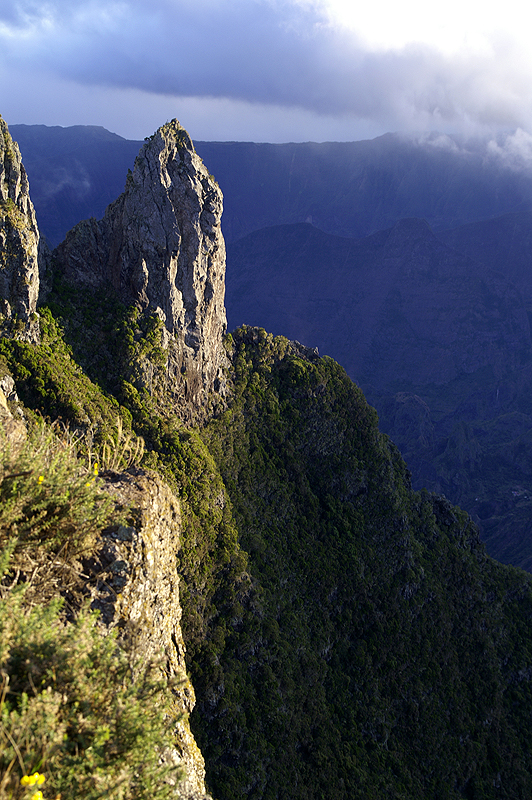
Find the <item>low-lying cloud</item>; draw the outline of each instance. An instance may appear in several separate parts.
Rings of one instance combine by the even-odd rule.
[[[413,140],[422,147],[444,150],[468,158],[473,157],[479,162],[489,162],[497,164],[501,168],[519,172],[526,171],[532,173],[532,135],[520,128],[512,132],[499,132],[496,137],[488,135],[467,137],[436,133],[428,133],[405,137]]]
[[[354,32],[331,24],[323,3],[298,0],[153,0],[77,0],[6,0],[0,10],[0,67],[5,87],[9,75],[34,69],[49,74],[51,79],[73,81],[81,85],[131,90],[176,97],[226,98],[233,101],[304,110],[321,115],[346,115],[375,122],[389,129],[446,129],[475,126],[532,129],[532,76],[522,57],[505,42],[493,43],[492,52],[468,53],[451,57],[424,45],[410,45],[400,50],[367,50]]]
[[[493,139],[488,142],[487,151],[491,157],[497,159],[506,167],[518,171],[525,169],[532,170],[532,136],[528,133],[519,127],[515,132],[505,137],[498,141]]]

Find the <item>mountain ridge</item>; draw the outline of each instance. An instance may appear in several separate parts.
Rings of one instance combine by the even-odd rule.
[[[291,145],[260,145],[240,143],[198,143],[198,147],[209,146],[209,167],[222,180],[226,197],[223,227],[227,235],[230,225],[249,226],[248,209],[263,222],[285,213],[301,224],[318,209],[326,210],[336,203],[337,220],[328,223],[344,226],[352,205],[373,218],[388,219],[392,211],[416,210],[439,228],[435,232],[439,239],[462,253],[464,269],[486,277],[490,268],[504,277],[490,280],[487,294],[464,290],[457,303],[476,325],[473,297],[479,297],[479,307],[494,326],[487,347],[497,350],[497,374],[465,372],[440,389],[401,379],[403,370],[418,379],[410,354],[417,351],[422,373],[444,364],[431,341],[432,329],[441,331],[442,321],[427,319],[427,336],[419,338],[402,311],[400,293],[390,303],[375,352],[361,363],[357,339],[369,337],[369,325],[362,325],[349,294],[341,289],[322,298],[329,288],[320,284],[306,305],[290,309],[290,323],[274,329],[273,317],[291,297],[305,292],[297,282],[280,288],[279,303],[268,301],[268,291],[256,296],[257,314],[251,317],[251,297],[245,314],[233,318],[231,310],[241,302],[234,288],[239,259],[246,262],[251,281],[242,283],[238,291],[256,292],[264,271],[263,286],[280,285],[277,276],[266,277],[273,265],[289,274],[293,264],[287,266],[283,240],[269,243],[271,258],[256,263],[253,251],[245,253],[246,237],[229,243],[227,308],[231,327],[242,322],[262,325],[313,346],[340,359],[378,407],[383,429],[399,442],[413,470],[416,489],[425,486],[444,493],[465,506],[481,525],[492,554],[528,568],[532,554],[526,552],[527,531],[526,514],[513,503],[514,492],[532,492],[532,475],[519,459],[508,454],[518,451],[519,441],[507,441],[504,451],[509,477],[501,482],[496,465],[497,434],[491,419],[508,414],[530,414],[527,364],[509,371],[497,342],[497,302],[509,306],[508,280],[514,284],[514,307],[500,325],[502,338],[509,343],[508,326],[513,319],[521,333],[519,347],[506,349],[511,363],[527,357],[528,347],[523,336],[522,299],[529,317],[527,211],[503,218],[492,215],[520,206],[532,186],[526,164],[505,157],[504,142],[490,149],[485,142],[471,142],[436,136],[429,140],[407,141],[391,134],[374,142]],[[406,392],[429,408],[433,447],[418,449],[416,426],[404,426],[405,402],[393,398]],[[460,242],[445,226],[457,221],[456,214],[491,213],[489,221],[470,223],[462,230]],[[324,272],[338,271],[330,232],[314,243],[322,251]],[[119,195],[125,182],[126,163],[111,160],[102,153],[102,157]],[[459,459],[456,442],[464,443],[459,424],[467,425],[467,437],[476,453],[475,459]],[[390,373],[399,379],[387,383],[385,370],[369,375],[382,356],[388,350]],[[456,342],[457,362],[444,353],[448,375],[456,373],[461,350]],[[327,312],[338,319],[338,335],[323,337],[329,327]],[[514,539],[517,529],[524,547],[513,553],[506,539]],[[448,341],[454,337],[452,309],[448,310],[449,324],[443,334]],[[370,160],[353,160],[348,154],[358,150],[370,153]],[[386,326],[399,325],[398,341],[387,335]],[[378,274],[367,276],[378,299]],[[422,355],[422,342],[426,341],[431,358]],[[398,342],[411,342],[401,355]],[[421,408],[412,398],[409,413]],[[416,423],[424,430],[424,410]],[[488,314],[486,305],[490,297],[495,304]],[[357,329],[357,338],[348,336],[352,327]],[[345,252],[339,248],[338,259],[345,260]],[[481,351],[472,360],[486,360]],[[69,212],[76,206],[68,195]],[[322,328],[316,324],[317,318],[326,319]],[[49,201],[40,207],[48,214]],[[366,221],[365,236],[373,224]],[[357,310],[361,301],[360,291],[356,297]],[[68,137],[68,129],[61,129],[61,135]],[[481,241],[492,243],[488,251]],[[311,250],[308,263],[317,256]],[[475,225],[481,233],[474,239]],[[290,257],[295,264],[300,253]],[[431,300],[434,313],[441,314]]]
[[[425,217],[434,228],[445,229],[477,219],[499,216],[506,212],[532,208],[532,194],[529,175],[487,149],[485,141],[464,141],[436,135],[430,140],[409,138],[395,134],[387,135],[363,142],[268,144],[237,142],[195,142],[196,149],[224,188],[225,202],[223,229],[226,240],[230,244],[255,229],[284,222],[312,222],[315,226],[333,234],[360,237],[390,226],[400,217]],[[82,148],[77,140],[81,126],[75,127],[77,153],[67,154],[63,162],[51,140],[45,151],[36,151],[35,126],[12,125],[12,129],[19,142],[33,187],[32,191],[42,231],[55,247],[75,223],[90,216],[101,217],[107,205],[122,192],[127,174],[142,143],[129,140],[110,141],[108,154],[103,143],[99,144],[99,156],[88,135]],[[66,138],[71,129],[46,129],[47,138]]]

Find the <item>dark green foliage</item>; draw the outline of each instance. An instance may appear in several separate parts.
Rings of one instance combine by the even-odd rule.
[[[468,516],[435,495],[411,493],[407,471],[394,446],[378,432],[375,414],[341,368],[330,359],[316,359],[261,331],[242,329],[235,337],[236,396],[231,408],[203,432],[220,468],[230,495],[242,545],[249,553],[249,569],[257,585],[254,600],[225,632],[226,648],[219,660],[218,691],[200,699],[195,719],[215,793],[220,797],[302,798],[525,797],[532,789],[528,716],[532,699],[527,670],[532,658],[530,580],[521,572],[505,569],[488,559]],[[514,713],[518,696],[524,716]]]
[[[167,351],[161,347],[161,334],[162,322],[156,314],[140,314],[136,308],[125,306],[109,286],[81,294],[55,274],[53,289],[48,301],[53,315],[61,321],[70,349],[76,360],[97,384],[111,396],[117,396],[120,392],[123,380],[140,387],[153,380],[147,381],[142,369],[144,364],[149,361],[150,378],[153,379],[153,371],[166,366]]]
[[[91,423],[103,432],[108,432],[116,422],[116,416],[120,410],[118,402],[112,397],[104,395],[101,390],[90,381],[72,357],[72,349],[65,342],[62,330],[48,309],[40,309],[42,341],[38,346],[11,339],[0,339],[0,354],[5,360],[14,379],[21,398],[28,408],[37,410],[52,421],[60,419],[74,427],[89,427]]]
[[[336,362],[257,329],[241,328],[225,344],[233,359],[233,395],[228,407],[200,431],[188,430],[172,413],[162,382],[145,385],[150,363],[156,373],[164,359],[156,320],[101,303],[99,355],[91,355],[90,340],[99,335],[97,323],[86,324],[89,299],[74,306],[63,305],[65,334],[94,383],[73,363],[58,327],[54,351],[41,344],[37,359],[22,349],[26,374],[17,375],[26,399],[39,408],[38,376],[50,374],[50,394],[57,396],[68,363],[73,395],[88,387],[78,405],[106,419],[118,408],[147,443],[146,463],[162,472],[182,499],[183,543],[179,564],[188,662],[198,701],[192,722],[207,762],[209,784],[218,800],[289,798],[349,800],[356,798],[524,798],[532,794],[532,744],[530,731],[532,643],[530,577],[488,559],[469,516],[435,494],[411,492],[408,471],[393,444],[378,431],[376,414]],[[1,351],[12,370],[19,369],[11,342]],[[54,360],[62,353],[62,368],[53,370]]]

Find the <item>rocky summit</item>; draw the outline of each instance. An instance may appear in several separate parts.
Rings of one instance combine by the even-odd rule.
[[[226,328],[224,300],[225,284],[225,246],[221,230],[222,192],[195,151],[188,133],[175,120],[163,126],[145,142],[128,176],[124,193],[108,207],[102,220],[89,219],[79,223],[54,252],[54,258],[67,281],[79,287],[94,288],[107,285],[113,288],[126,303],[134,304],[142,311],[154,312],[162,321],[169,335],[166,344],[170,344],[169,373],[189,401],[198,404],[210,391],[223,389],[223,367],[227,363],[221,340]]]

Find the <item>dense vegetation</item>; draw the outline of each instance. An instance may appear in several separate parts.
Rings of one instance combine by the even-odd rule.
[[[226,341],[233,362],[231,400],[201,429],[187,429],[172,412],[163,382],[164,356],[156,321],[121,306],[109,296],[75,298],[63,289],[52,297],[53,312],[42,309],[43,343],[37,347],[3,339],[2,354],[25,404],[54,419],[58,414],[102,443],[119,415],[125,428],[146,441],[145,463],[161,472],[181,497],[184,528],[180,573],[189,668],[199,701],[191,721],[206,759],[210,788],[218,800],[245,798],[514,798],[532,793],[530,714],[532,650],[530,577],[489,559],[468,516],[437,495],[411,492],[409,474],[394,445],[378,431],[376,413],[336,362],[257,329],[242,328]]]
[[[487,557],[468,516],[438,496],[410,491],[408,473],[394,445],[378,432],[376,415],[336,362],[300,351],[258,330],[244,329],[235,335],[235,400],[224,416],[212,422],[204,435],[217,460],[232,501],[241,544],[250,553],[249,570],[260,588],[250,623],[244,615],[227,630],[227,649],[221,662],[217,706],[202,705],[206,725],[200,738],[209,764],[218,763],[216,785],[222,797],[282,797],[316,798],[505,797],[526,796],[530,790],[529,729],[530,688],[525,677],[532,655],[530,639],[531,583],[521,571],[504,568]]]
[[[161,755],[172,743],[169,721],[174,718],[173,695],[159,663],[146,661],[133,645],[110,634],[105,636],[83,598],[83,579],[80,573],[80,559],[93,553],[98,532],[118,516],[111,498],[99,489],[98,468],[79,458],[69,432],[59,435],[42,422],[32,425],[25,441],[14,446],[7,441],[0,425],[0,799],[21,798],[81,797],[93,800],[161,799],[176,795],[172,786],[179,777],[175,765],[161,766]]]

